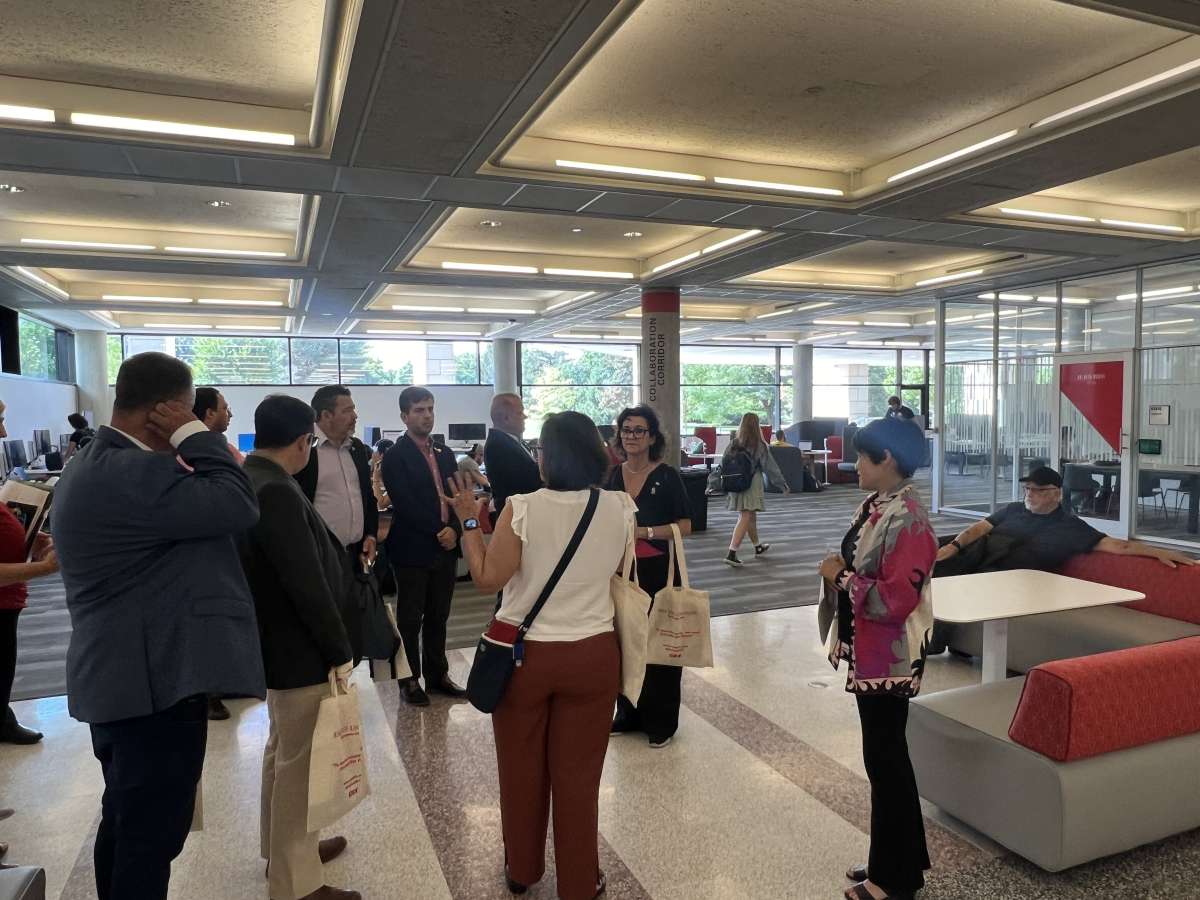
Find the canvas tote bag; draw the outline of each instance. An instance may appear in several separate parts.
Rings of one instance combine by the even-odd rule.
[[[330,696],[321,701],[313,735],[308,786],[307,831],[314,832],[331,825],[359,804],[369,792],[357,689],[352,685],[344,692],[339,692],[334,669],[329,674]]]
[[[645,675],[647,641],[649,630],[648,618],[652,599],[639,586],[636,573],[634,531],[628,535],[621,571],[610,578],[610,593],[614,606],[614,625],[621,650],[621,693],[636,704],[640,696]]]
[[[671,524],[673,539],[669,546],[668,584],[655,595],[649,618],[649,636],[646,655],[646,663],[662,665],[694,667],[713,667],[710,627],[710,606],[708,593],[690,587],[681,534],[677,526]],[[677,560],[681,586],[672,585]]]
[[[401,680],[409,678],[412,674],[398,628],[394,606],[394,601],[383,601],[383,609],[393,641],[394,650],[389,658],[371,658],[369,662],[372,682]]]

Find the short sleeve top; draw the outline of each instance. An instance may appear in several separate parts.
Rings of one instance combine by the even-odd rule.
[[[1003,565],[1006,569],[1035,569],[1049,571],[1059,568],[1072,556],[1091,551],[1105,535],[1079,518],[1066,512],[1061,506],[1045,515],[1030,512],[1022,502],[1013,502],[1002,507],[986,519],[993,525],[993,533],[1012,539],[1013,547],[1004,558]]]
[[[7,506],[0,504],[0,563],[25,563],[25,528]],[[27,587],[25,582],[17,582],[0,586],[0,610],[19,610],[25,608],[27,597]]]
[[[601,491],[594,517],[566,571],[527,634],[528,640],[556,642],[581,640],[612,631],[614,610],[609,587],[610,578],[622,563],[627,542],[633,533],[636,507],[626,493],[613,491]],[[508,502],[512,509],[512,529],[522,543],[521,564],[502,592],[502,602],[495,618],[518,627],[535,603],[560,560],[586,508],[589,491],[555,491],[544,488],[530,494],[510,496]]]
[[[637,508],[636,522],[639,527],[652,527],[665,526],[683,519],[689,519],[692,513],[685,488],[678,472],[666,463],[659,463],[647,476],[639,495],[633,499]],[[618,465],[612,469],[607,487],[614,491],[625,491],[623,466]],[[646,542],[665,554],[668,548],[667,540],[656,540]]]

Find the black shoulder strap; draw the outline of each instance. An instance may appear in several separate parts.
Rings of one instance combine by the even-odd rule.
[[[519,630],[518,641],[522,640],[531,627],[536,617],[551,595],[574,556],[592,520],[597,507],[600,494],[598,489],[592,488],[582,517],[563,554],[534,605],[522,623]]]

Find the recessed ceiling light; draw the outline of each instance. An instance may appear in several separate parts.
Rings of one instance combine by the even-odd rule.
[[[295,146],[295,136],[290,134],[210,126],[191,123],[182,123],[87,113],[72,113],[70,117],[71,124],[85,127],[205,138],[219,140],[291,146]]]
[[[568,339],[572,338],[579,339],[592,339],[597,340],[603,337],[599,334],[584,334],[562,333],[556,333],[553,337],[560,338],[564,338]]]
[[[429,336],[439,335],[446,336],[480,336],[483,332],[476,330],[426,330],[425,334]]]
[[[46,122],[53,123],[55,119],[55,113],[52,109],[6,104],[0,104],[0,118],[12,120],[25,121]]]
[[[279,307],[284,305],[282,301],[270,300],[248,299],[201,298],[196,301],[201,304],[216,305],[257,306],[262,306]]]
[[[1147,328],[1158,327],[1168,325],[1185,324],[1194,322],[1195,318],[1180,318],[1182,319],[1167,320],[1144,323],[1142,328]]]
[[[1107,225],[1111,225],[1119,227],[1134,228],[1175,233],[1179,233],[1187,231],[1184,227],[1175,225],[1166,225],[1114,219],[1101,218],[1100,222]]]
[[[207,205],[214,208],[226,208],[231,206],[230,202],[225,200],[221,200],[212,200],[207,202]]]
[[[1019,208],[1001,207],[1000,211],[1008,215],[1041,218],[1059,221],[1082,222],[1096,222],[1094,218],[1080,215],[1038,211]]]
[[[984,269],[981,268],[957,273],[935,277],[914,282],[916,286],[923,286],[961,279],[974,277],[983,274]]]
[[[882,327],[891,327],[910,328],[913,326],[909,323],[877,321],[868,321],[864,320],[861,324],[865,326]]]
[[[422,330],[390,329],[366,329],[366,333],[371,334],[393,334],[416,335],[423,335],[426,333]]]
[[[1147,298],[1162,297],[1189,294],[1196,289],[1191,285],[1184,285],[1175,287],[1156,289],[1142,292],[1142,297]],[[1117,295],[1116,299],[1120,301],[1133,300],[1137,298],[1137,292]]]
[[[0,192],[15,193],[21,193],[27,190],[23,187],[18,185],[4,183],[6,184],[0,184]]]
[[[584,230],[580,227],[573,227],[571,230],[572,233],[580,233]]]
[[[1200,58],[1141,80],[1044,118],[1034,123],[1034,128],[1046,125],[1116,99],[1193,70],[1200,66]]]
[[[282,258],[287,256],[287,252],[244,249],[224,249],[168,246],[164,248],[167,252],[192,255],[242,256],[272,258]]]
[[[1033,295],[1003,293],[995,294],[990,292],[977,295],[978,299],[987,300],[997,299],[1008,301],[1019,301],[1029,302],[1035,299]]]
[[[1069,305],[1088,305],[1092,302],[1088,299],[1076,298],[1069,298],[1063,297],[1063,303]],[[1058,300],[1056,296],[1039,296],[1035,299],[1040,303],[1057,304]],[[1130,295],[1131,300],[1137,295]]]
[[[845,289],[860,289],[883,290],[888,290],[889,288],[881,285],[861,284],[833,283],[821,283],[822,286]]]
[[[157,248],[153,245],[84,241],[49,239],[40,239],[22,238],[20,243],[32,245],[77,248],[123,250],[153,250]]]
[[[756,319],[762,319],[780,316],[795,312],[797,311],[795,307],[790,307],[777,310],[768,313],[755,316]]]
[[[556,167],[576,170],[593,171],[617,174],[625,174],[664,179],[692,181],[706,181],[704,176],[695,174],[628,166],[594,163],[566,160],[555,160]]]
[[[754,229],[716,243],[705,248],[700,252],[703,254],[708,254],[749,239],[763,232],[758,229]]]
[[[714,183],[730,186],[736,186],[778,191],[829,196],[843,196],[845,191],[838,189],[747,179],[724,177],[714,177]]]
[[[479,224],[481,227],[492,228],[497,228],[502,226],[502,221],[491,219],[480,220]]]
[[[441,268],[451,270],[497,272],[523,274],[537,274],[538,270],[536,267],[527,266],[462,262],[441,262]]]
[[[476,314],[495,314],[518,315],[531,315],[537,312],[535,309],[525,308],[476,308],[468,308],[468,312]]]
[[[543,273],[547,275],[575,277],[588,277],[629,280],[635,277],[633,272],[626,272],[561,268],[543,268]]]
[[[216,325],[217,330],[233,330],[256,331],[279,331],[282,327],[275,325]]]
[[[700,251],[695,251],[674,259],[659,265],[652,268],[651,272],[656,273],[683,263],[697,258],[701,255]]]
[[[863,322],[856,320],[830,319],[815,319],[812,324],[826,326],[861,326]]]
[[[185,330],[187,331],[201,329],[212,329],[213,325],[203,324],[173,323],[152,323],[146,322],[141,327],[149,328],[164,328]]]
[[[730,316],[687,315],[683,315],[681,318],[688,320],[715,321],[726,321],[737,322],[744,321],[742,317]]]
[[[134,295],[112,295],[106,294],[101,296],[103,300],[126,302],[144,302],[174,304],[189,304],[192,302],[190,298]]]
[[[454,313],[461,313],[465,311],[464,307],[448,306],[416,305],[392,305],[391,309],[395,311],[441,312]]]
[[[643,236],[643,233],[639,231],[630,231],[623,234],[624,238],[638,238]]]
[[[888,184],[897,181],[974,153],[978,151],[1010,139],[1018,133],[1018,129],[1013,129],[963,148],[909,168],[890,176],[886,180]]]
[[[69,293],[46,279],[33,272],[25,267],[19,266],[15,266],[15,270],[30,279],[42,285],[53,292],[58,294],[64,298],[69,298]]]
[[[884,346],[883,341],[873,340],[852,340],[845,342],[849,345],[854,346],[863,346],[880,347]]]

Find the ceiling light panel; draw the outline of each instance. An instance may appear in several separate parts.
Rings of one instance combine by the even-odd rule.
[[[250,249],[231,249],[167,246],[163,248],[168,252],[180,254],[195,255],[236,256],[271,258],[286,258],[289,254],[282,251],[273,251]]]
[[[628,272],[564,268],[549,267],[542,270],[544,274],[554,276],[600,278],[623,280],[631,280],[635,279],[635,273]]]
[[[65,299],[69,299],[70,295],[67,291],[27,268],[21,266],[17,266],[13,268],[27,278],[39,284]]]
[[[705,176],[696,174],[628,166],[557,159],[554,164],[560,168],[581,171],[589,171],[613,174],[623,174],[651,178],[697,182],[706,181]]]
[[[959,280],[978,276],[983,274],[984,269],[980,268],[967,271],[930,278],[914,282],[917,287],[942,283],[954,280]]]
[[[284,305],[283,301],[271,300],[249,299],[198,298],[196,302],[200,304],[213,305],[252,306],[279,307]]]
[[[727,177],[714,177],[713,181],[717,184],[728,186],[743,187],[765,190],[826,196],[844,196],[844,191],[840,189],[747,179]]]
[[[101,299],[108,301],[127,302],[142,302],[172,304],[189,304],[192,302],[191,298],[160,296],[126,295],[124,294],[104,294]]]
[[[1032,210],[1022,208],[1000,207],[1000,211],[1005,214],[1014,216],[1040,218],[1055,221],[1059,221],[1083,223],[1095,223],[1096,219],[1088,216]]]
[[[50,109],[8,104],[0,104],[0,119],[18,121],[52,123],[55,121],[55,111]]]
[[[538,274],[537,267],[514,265],[492,264],[465,262],[445,261],[441,263],[441,268],[451,270],[494,272],[517,274]]]
[[[935,158],[892,175],[886,179],[888,183],[898,181],[970,155],[1015,137],[1019,129],[1013,129],[960,149]]]
[[[101,242],[36,238],[22,238],[20,243],[35,246],[61,247],[71,249],[135,250],[136,251],[149,251],[157,249],[155,245],[124,243]]]
[[[213,140],[286,146],[294,146],[296,142],[294,134],[230,128],[189,123],[173,122],[89,113],[78,112],[70,114],[70,121],[72,125],[99,129],[202,138]]]
[[[651,272],[656,273],[676,266],[695,259],[701,255],[701,251],[695,251],[661,264],[652,268]]]
[[[487,308],[471,307],[467,311],[474,314],[532,315],[538,311],[530,308]]]
[[[1101,218],[1100,223],[1118,227],[1150,230],[1171,233],[1182,233],[1187,230],[1181,226],[1139,222],[1135,221]]]
[[[460,313],[465,312],[465,308],[461,307],[451,306],[413,305],[392,305],[391,309],[395,311],[434,312]]]
[[[1188,73],[1200,68],[1200,59],[1196,59],[1156,74],[1053,114],[1035,122],[1033,128],[1042,127],[1143,90],[1168,80]]]
[[[762,233],[761,230],[755,229],[718,242],[707,247],[701,250],[702,256],[742,242]]]

